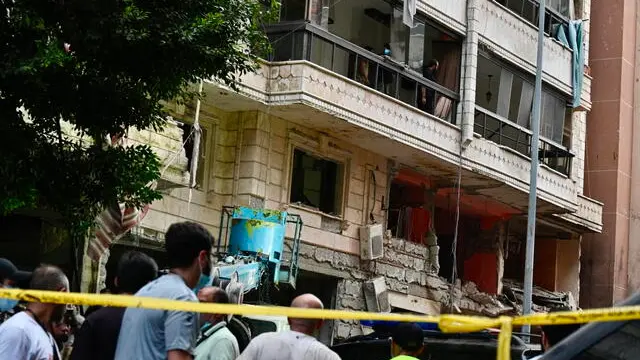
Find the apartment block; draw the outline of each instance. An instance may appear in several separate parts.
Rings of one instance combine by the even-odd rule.
[[[211,79],[205,80],[202,106],[172,107],[173,116],[163,133],[130,131],[128,141],[152,144],[167,167],[161,185],[165,198],[153,204],[142,223],[112,249],[112,254],[134,246],[147,248],[161,258],[163,233],[174,221],[193,220],[207,226],[225,246],[222,217],[224,205],[284,210],[303,219],[299,265],[302,270],[296,291],[315,291],[330,308],[380,311],[367,302],[365,290],[380,278],[392,311],[432,314],[452,312],[498,315],[487,302],[498,301],[505,284],[523,280],[530,163],[531,153],[542,161],[539,168],[534,283],[542,288],[579,297],[582,235],[602,232],[603,204],[585,195],[585,144],[587,137],[587,114],[591,107],[591,77],[579,67],[588,63],[589,28],[582,25],[577,47],[560,34],[590,16],[589,1],[547,0],[545,29],[540,149],[532,149],[530,124],[537,45],[537,0],[418,0],[414,19],[406,15],[403,2],[380,0],[282,0],[280,21],[265,27],[274,51],[264,55],[257,72],[241,76],[237,92]],[[383,227],[382,256],[370,257],[362,232],[376,224]],[[343,338],[363,333],[356,323],[336,322],[324,335]],[[200,154],[193,155],[186,138],[196,116],[203,129]],[[191,162],[199,162],[196,188],[187,186]],[[451,278],[460,285],[451,290]]]

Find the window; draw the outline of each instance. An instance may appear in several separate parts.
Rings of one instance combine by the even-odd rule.
[[[293,155],[290,202],[312,207],[324,213],[334,215],[340,215],[341,211],[344,174],[344,165],[340,163],[314,156],[299,149],[294,149]]]
[[[204,184],[206,169],[206,160],[208,141],[208,131],[207,127],[200,123],[201,135],[199,149],[199,155],[197,159],[198,163],[196,178],[196,188],[201,190],[204,186]],[[190,172],[191,166],[193,159],[194,137],[192,134],[193,128],[192,124],[180,123],[177,125],[182,129],[183,133],[182,138],[184,151],[187,158],[187,165],[185,171]]]
[[[387,55],[387,60],[403,67],[408,67],[416,75],[425,77],[453,91],[458,91],[461,53],[460,41],[435,27],[419,15],[414,16],[414,26],[410,28],[403,23],[403,11],[401,5],[395,6],[384,0],[360,0],[336,1],[312,0],[312,4],[323,4],[311,7],[311,21],[332,33],[376,55]],[[385,85],[378,90],[395,97],[397,86],[397,79],[379,74]],[[440,67],[436,74],[429,74],[429,63],[433,60],[438,60]],[[362,78],[376,78],[375,74],[364,74],[361,64],[357,64],[358,70]],[[417,90],[413,88],[410,96],[406,95],[406,102],[414,104]],[[322,16],[315,16],[320,10],[313,9],[322,7]],[[344,59],[351,62],[356,65],[355,59]],[[372,65],[368,72],[375,73]],[[382,66],[378,72],[385,70]],[[368,80],[367,85],[373,82]]]
[[[546,0],[545,7],[545,20],[544,31],[549,34],[554,34],[554,29],[556,25],[566,24],[569,18],[571,18],[570,5],[570,0]],[[528,22],[535,26],[538,26],[538,18],[539,0],[495,0],[500,4],[512,11],[523,18]]]
[[[476,86],[476,105],[530,130],[530,119],[532,110],[534,87],[534,78],[521,74],[504,67],[496,61],[490,59],[486,56],[480,55],[478,59],[478,68]],[[540,125],[541,136],[560,144],[563,143],[564,122],[566,115],[566,98],[547,88],[543,88],[542,95],[542,105]]]

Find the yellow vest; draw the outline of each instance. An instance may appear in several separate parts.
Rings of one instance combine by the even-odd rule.
[[[411,356],[405,355],[400,355],[391,359],[392,360],[418,360],[420,359]]]

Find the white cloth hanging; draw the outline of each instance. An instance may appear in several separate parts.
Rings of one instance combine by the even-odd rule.
[[[413,20],[416,13],[416,0],[404,0],[403,9],[403,23],[407,26],[411,28],[415,27],[414,26],[414,20]]]

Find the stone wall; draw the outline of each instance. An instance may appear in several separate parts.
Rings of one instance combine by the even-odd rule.
[[[339,278],[337,298],[335,306],[337,309],[358,311],[370,311],[366,306],[363,288],[364,281],[380,276],[384,277],[388,290],[396,294],[428,300],[441,308],[443,312],[496,316],[511,312],[513,308],[503,305],[494,296],[480,292],[472,281],[462,284],[459,280],[454,287],[446,280],[433,273],[428,258],[428,247],[400,239],[390,239],[385,246],[384,258],[373,261],[363,261],[357,256],[329,249],[302,243],[299,254],[299,264],[301,269]],[[356,321],[336,321],[333,335],[337,340],[367,333],[370,329],[363,327]],[[284,259],[290,258],[291,241],[288,241]],[[450,300],[452,293],[454,298],[454,306],[452,309]],[[391,300],[391,306],[397,305]]]

